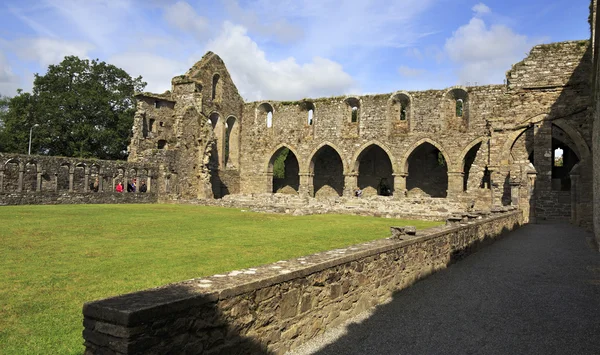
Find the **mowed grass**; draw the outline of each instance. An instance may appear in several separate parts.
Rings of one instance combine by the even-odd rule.
[[[185,205],[65,205],[61,206],[30,206],[0,207],[0,354],[79,354],[83,353],[81,308],[84,302],[184,280],[287,259],[389,236],[390,225],[415,225],[420,229],[440,224],[435,222],[407,221],[344,215],[322,215],[295,217],[286,215],[262,214],[233,209]]]

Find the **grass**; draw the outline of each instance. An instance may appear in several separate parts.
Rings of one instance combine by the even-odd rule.
[[[245,212],[235,209],[185,205],[65,205],[61,206],[28,206],[0,207],[0,354],[83,354],[81,308],[84,302],[179,281],[272,262],[386,237],[391,225],[414,225],[420,229],[439,224],[434,222],[392,220],[380,218],[340,215],[291,216]]]

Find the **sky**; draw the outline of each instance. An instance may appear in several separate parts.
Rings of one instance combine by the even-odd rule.
[[[31,90],[35,73],[43,75],[50,64],[57,64],[67,55],[104,61],[124,69],[132,76],[141,75],[147,83],[146,91],[161,93],[170,89],[171,77],[183,74],[208,51],[213,51],[223,59],[244,100],[291,100],[351,94],[385,93],[403,90],[441,89],[455,85],[501,84],[512,64],[522,60],[533,46],[537,44],[589,38],[588,0],[488,0],[483,2],[466,0],[201,0],[197,1],[135,0],[1,0],[0,9],[0,95],[14,96],[17,89]]]

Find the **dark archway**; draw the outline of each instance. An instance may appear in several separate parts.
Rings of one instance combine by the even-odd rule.
[[[571,185],[570,173],[574,166],[579,163],[580,160],[576,145],[566,132],[554,124],[552,127],[552,190],[559,191],[570,191]]]
[[[369,194],[369,190],[374,194],[388,196],[393,193],[394,182],[392,164],[388,154],[380,147],[376,145],[370,145],[361,152],[356,162],[356,169],[358,172],[358,187],[363,190],[363,194]]]
[[[480,183],[475,183],[478,176],[472,176],[476,174],[471,174],[472,169],[481,171],[485,166],[483,167],[475,165],[475,168],[473,165],[475,162],[480,149],[483,143],[478,143],[470,149],[467,153],[464,158],[463,179],[463,191],[468,191],[469,189],[477,186],[482,187],[488,187],[489,183],[486,185],[487,174],[484,173],[483,179],[481,179]]]
[[[273,172],[272,191],[274,193],[297,193],[299,188],[300,181],[299,180],[299,164],[296,156],[288,147],[282,147],[274,153],[269,162],[269,172]]]
[[[342,196],[344,185],[343,164],[342,160],[338,152],[330,146],[326,145],[318,150],[311,159],[310,167],[313,174],[313,184],[315,197],[322,196],[322,197],[331,196]]]
[[[413,150],[409,157],[407,162],[408,166],[408,175],[406,180],[407,190],[411,193],[413,189],[418,189],[432,197],[446,197],[448,186],[448,167],[443,155],[439,149],[426,141]]]

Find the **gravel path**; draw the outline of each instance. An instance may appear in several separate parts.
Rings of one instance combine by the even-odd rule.
[[[293,354],[511,354],[600,354],[600,254],[591,249],[586,240],[590,235],[580,229],[564,224],[537,224],[524,226],[498,242],[479,251],[465,259],[395,295],[389,303],[378,307],[369,314],[363,314],[345,326],[330,330],[325,334],[312,340]]]

